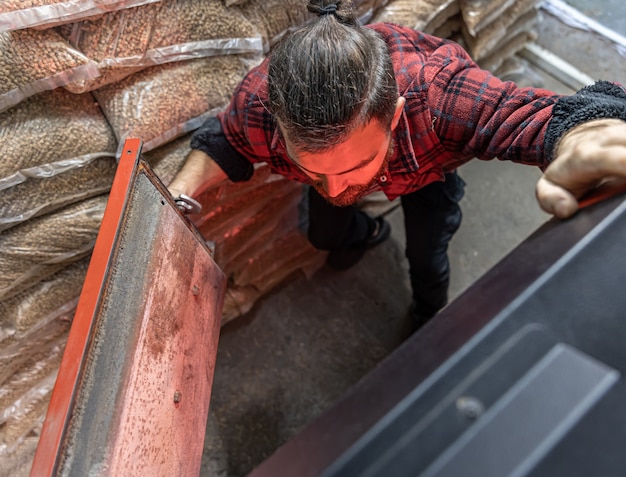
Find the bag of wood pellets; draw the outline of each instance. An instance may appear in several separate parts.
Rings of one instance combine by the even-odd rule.
[[[49,27],[69,21],[75,21],[107,12],[153,2],[161,0],[3,0],[0,4],[0,32],[22,29],[32,27]]]
[[[29,177],[49,177],[89,162],[96,155],[116,152],[117,144],[114,133],[94,98],[91,94],[74,95],[62,89],[55,89],[30,98],[6,112],[0,113],[0,142],[2,146],[2,155],[0,159],[0,190],[26,181]]]
[[[222,269],[226,271],[235,283],[240,283],[240,277],[246,270],[252,259],[258,254],[260,249],[264,249],[279,238],[290,232],[298,226],[298,204],[301,198],[301,190],[292,190],[290,194],[277,196],[275,201],[252,216],[239,227],[234,227],[224,239],[216,243],[215,259]],[[280,200],[284,204],[277,204]]]
[[[263,55],[224,55],[172,63],[152,67],[137,73],[119,82],[94,90],[93,93],[114,131],[120,144],[127,138],[134,137],[142,139],[145,153],[198,128],[207,118],[216,114],[225,108],[238,84],[252,67],[260,63]]]
[[[280,179],[258,182],[253,186],[243,188],[231,194],[225,194],[221,199],[210,199],[211,191],[200,195],[197,200],[204,205],[203,212],[193,221],[205,238],[214,241],[220,240],[221,236],[228,235],[232,229],[238,227],[271,203],[275,198],[284,196],[296,189],[300,189],[300,185],[279,175]]]
[[[463,28],[463,36],[468,47],[468,50],[474,60],[478,60],[484,58],[499,48],[503,39],[524,31],[532,30],[536,23],[538,18],[538,12],[535,6],[537,0],[523,0],[515,3],[515,5],[501,14],[498,18],[489,24],[489,27],[482,30],[475,36],[470,35],[466,27]]]
[[[21,445],[31,437],[38,438],[62,358],[70,327],[70,320],[59,320],[53,321],[31,333],[27,338],[12,344],[3,346],[0,351],[0,475],[23,475],[10,472],[24,465],[24,461],[30,459],[31,464],[35,447]]]
[[[264,250],[259,256],[251,257],[249,262],[253,267],[244,279],[250,283],[246,285],[239,285],[230,280],[225,293],[221,324],[222,326],[227,323],[250,311],[258,299],[268,293],[294,273],[303,273],[307,278],[311,278],[315,272],[323,266],[327,254],[315,249],[299,231],[293,231],[293,235],[282,237],[276,241],[278,246],[268,251]],[[283,246],[288,247],[282,250],[278,247]]]
[[[116,167],[115,154],[117,142],[110,126],[91,94],[74,95],[62,89],[39,94],[0,114],[0,142],[2,146],[2,156],[0,160],[0,231],[7,229],[33,217],[51,212],[69,204],[109,191]]]
[[[58,371],[89,261],[88,257],[65,268],[48,279],[10,299],[0,302],[0,325],[5,332],[10,327],[14,331],[0,340],[0,475],[28,475],[52,388]]]
[[[461,32],[464,26],[464,22],[462,16],[459,11],[459,14],[454,15],[448,19],[438,27],[437,26],[431,34],[437,37],[440,38],[454,39],[455,36],[462,36]]]
[[[262,295],[267,293],[293,273],[299,270],[303,271],[313,263],[318,267],[324,263],[325,255],[313,247],[303,233],[296,228],[278,237],[274,237],[272,241],[257,249],[255,254],[249,258],[246,267],[234,276],[234,285],[243,287],[251,285],[260,291]]]
[[[354,0],[353,3],[355,9],[356,9],[359,20],[363,23],[370,23],[373,16],[377,11],[389,3],[389,0]]]
[[[90,255],[78,261],[73,263],[29,288],[8,299],[0,301],[0,344],[3,349],[18,342],[22,347],[31,342],[39,340],[38,330],[49,327],[51,323],[73,313],[78,301],[90,260]],[[5,363],[3,367],[9,365]]]
[[[527,44],[535,41],[537,37],[537,33],[533,30],[528,31],[522,31],[514,33],[510,36],[508,35],[500,41],[499,47],[486,57],[481,59],[477,62],[481,68],[490,71],[496,71],[503,63],[507,59],[513,57],[516,53],[524,48]]]
[[[14,412],[5,420],[0,430],[0,462],[4,462],[5,459],[16,451],[21,443],[26,439],[29,434],[39,435],[45,418],[58,372],[58,368],[39,381],[33,389],[21,398],[19,403],[14,406]]]
[[[114,153],[97,155],[87,162],[75,166],[63,172],[47,177],[30,177],[25,181],[14,186],[0,190],[0,232],[32,218],[57,210],[63,207],[109,191],[118,165]]]
[[[311,19],[316,17],[306,9],[307,4],[306,0],[265,0],[263,1],[251,1],[240,7],[230,7],[233,9],[239,9],[250,22],[258,27],[260,33],[263,39],[265,50],[267,51],[291,28],[298,26]]]
[[[272,233],[277,231],[277,224],[288,217],[291,225],[298,224],[298,205],[302,197],[302,186],[287,179],[273,184],[266,185],[229,199],[217,202],[211,207],[216,213],[210,212],[198,219],[199,229],[204,237],[215,244],[215,253],[214,257],[219,266],[229,275],[236,272],[237,268],[233,264],[241,256],[244,263],[256,249],[273,240]]]
[[[38,432],[30,432],[13,451],[2,456],[0,463],[0,475],[8,477],[29,477],[34,457],[40,439]]]
[[[496,19],[501,13],[511,7],[515,3],[515,0],[459,0],[460,7],[467,30],[471,35],[475,36],[490,23]]]
[[[388,22],[406,26],[427,33],[431,34],[447,20],[460,12],[459,6],[457,0],[396,0],[389,3],[377,11],[372,18],[371,22]]]
[[[51,90],[75,81],[87,81],[97,77],[99,73],[95,64],[84,55],[73,48],[57,33],[53,30],[36,31],[32,29],[0,33],[0,112],[4,111],[25,99],[43,91]]]
[[[124,77],[138,71],[137,67],[146,67],[166,63],[210,56],[254,52],[263,53],[263,43],[258,29],[237,10],[225,8],[221,0],[162,0],[161,2],[109,13],[93,20],[76,23],[69,28],[62,29],[70,44],[98,64],[100,77],[94,80],[78,82],[65,87],[69,90],[76,93],[89,91],[120,80]]]
[[[173,141],[142,155],[148,163],[153,171],[166,186],[172,181],[185,162],[186,158],[191,151],[190,143],[191,137],[190,133]]]
[[[0,270],[4,271],[0,277],[0,300],[5,300],[36,284],[72,263],[90,255],[96,240],[108,198],[108,193],[63,208],[58,211],[26,221],[0,233]]]

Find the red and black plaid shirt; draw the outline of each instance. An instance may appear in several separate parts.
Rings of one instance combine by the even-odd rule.
[[[552,115],[552,106],[561,97],[548,90],[516,87],[513,82],[504,82],[478,67],[464,50],[454,42],[437,38],[411,29],[391,24],[373,24],[367,26],[379,32],[389,46],[400,94],[407,99],[400,123],[393,133],[395,148],[386,172],[377,179],[381,189],[389,199],[411,192],[431,182],[443,179],[443,175],[473,158],[508,160],[543,167],[547,166],[552,152],[543,147],[546,129]],[[306,183],[310,180],[288,158],[281,133],[267,107],[267,60],[248,73],[235,92],[228,108],[218,116],[224,136],[233,149],[250,163],[266,162],[273,171],[294,180]],[[224,162],[242,159],[229,154],[221,155],[213,149],[210,154],[226,171],[232,180],[244,179]]]

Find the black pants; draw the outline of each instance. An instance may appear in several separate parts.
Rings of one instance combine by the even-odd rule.
[[[446,175],[446,182],[434,182],[415,192],[401,197],[406,233],[406,256],[409,262],[411,283],[416,314],[429,318],[447,304],[450,272],[447,252],[449,243],[453,235],[459,228],[462,216],[459,203],[464,193],[464,181],[454,172]],[[309,239],[316,248],[330,251],[348,248],[365,248],[364,241],[373,232],[375,225],[374,220],[355,207],[339,207],[331,205],[312,188],[309,188]]]

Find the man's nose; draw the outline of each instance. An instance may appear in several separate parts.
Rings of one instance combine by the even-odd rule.
[[[322,180],[324,188],[330,197],[336,197],[348,188],[347,180],[343,177],[328,175],[330,176],[323,176]]]

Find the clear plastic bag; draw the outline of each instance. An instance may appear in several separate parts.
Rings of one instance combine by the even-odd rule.
[[[78,20],[111,11],[159,1],[161,0],[3,0],[0,6],[0,32],[36,27],[48,27],[70,21],[73,22]]]
[[[262,55],[224,55],[159,65],[139,72],[117,83],[92,91],[121,144],[127,137],[140,137],[143,141],[143,151],[147,152],[198,128],[207,118],[222,110],[228,103],[236,87],[251,67],[261,62]]]
[[[42,93],[26,100],[10,110],[0,114],[0,142],[2,146],[2,157],[0,161],[0,189],[12,187],[33,177],[49,177],[88,163],[98,154],[114,154],[117,148],[117,143],[114,133],[92,95],[74,95],[62,89]]]
[[[460,12],[459,6],[457,0],[394,0],[378,10],[371,19],[371,23],[378,22],[387,22],[394,23],[405,26],[428,33],[432,33],[447,20]]]
[[[478,60],[487,56],[501,46],[500,45],[501,41],[505,38],[521,32],[531,30],[536,23],[538,18],[538,12],[536,6],[537,0],[520,0],[508,9],[500,14],[497,18],[489,24],[489,28],[482,29],[477,35],[472,36],[466,28],[463,28],[463,35],[471,55],[474,60]]]
[[[0,161],[0,231],[6,230],[34,217],[55,211],[62,207],[109,191],[116,168],[115,155],[117,142],[110,126],[91,94],[75,95],[60,89],[39,94],[0,114],[0,141],[3,147],[3,155]]]
[[[281,177],[280,179],[266,181],[240,191],[234,191],[230,194],[225,194],[221,200],[208,200],[206,195],[199,197],[200,202],[208,205],[203,208],[203,213],[195,222],[202,234],[208,239],[216,242],[221,240],[222,236],[229,234],[263,209],[278,197],[284,197],[294,190],[298,191],[301,186],[297,183],[293,182]]]
[[[389,3],[389,0],[355,0],[353,3],[360,21],[364,24],[369,23],[375,13]]]
[[[489,71],[496,71],[503,63],[507,59],[511,57],[524,48],[524,46],[536,40],[538,34],[533,30],[528,31],[522,31],[506,37],[500,41],[499,47],[486,57],[478,61],[478,64],[483,68]]]
[[[151,167],[153,171],[166,186],[171,182],[183,165],[188,155],[191,151],[190,143],[191,137],[190,133],[173,141],[142,155]]]
[[[118,165],[114,153],[100,155],[96,153],[90,157],[84,157],[85,162],[80,162],[74,167],[60,173],[54,172],[54,165],[49,165],[45,169],[41,167],[33,168],[26,172],[34,174],[23,182],[7,188],[0,189],[0,231],[13,227],[29,219],[52,212],[66,206],[101,194],[109,191]],[[50,176],[41,176],[42,169],[48,173],[53,172]]]
[[[39,434],[45,417],[52,393],[58,371],[57,369],[43,379],[20,400],[15,407],[15,411],[6,421],[3,425],[0,431],[0,459],[6,455],[13,453],[29,434],[33,432]]]
[[[26,456],[22,444],[30,437],[39,436],[65,347],[70,327],[68,321],[55,320],[25,337],[15,344],[4,347],[0,353],[0,364],[2,364],[0,375],[0,471],[20,465]]]
[[[221,324],[222,326],[227,323],[250,311],[254,304],[261,296],[260,292],[252,286],[244,287],[237,287],[231,284],[229,284],[226,290],[224,298],[224,302],[222,310]]]
[[[98,64],[100,77],[91,81],[76,82],[65,87],[72,92],[86,92],[120,80],[142,68],[177,61],[228,54],[263,52],[263,42],[257,28],[238,11],[226,8],[220,0],[163,0],[162,2],[110,13],[93,20],[76,23],[63,31],[69,43]]]
[[[459,13],[448,19],[438,27],[433,30],[432,35],[441,38],[453,39],[457,36],[461,36],[461,32],[464,26],[464,22],[461,14]]]
[[[53,213],[32,219],[5,231],[0,234],[0,269],[4,271],[0,278],[0,300],[4,300],[13,296],[57,272],[66,266],[87,256],[92,252],[107,202],[108,194],[106,194],[73,204]]]
[[[0,302],[0,344],[5,348],[20,340],[21,346],[32,340],[38,340],[37,331],[48,326],[57,319],[62,319],[75,308],[80,294],[90,259],[88,256],[62,269],[51,276],[12,297]]]
[[[459,0],[460,8],[467,30],[471,36],[475,36],[483,29],[499,16],[502,12],[510,8],[515,3],[515,0]]]
[[[265,51],[267,51],[288,31],[292,28],[298,26],[311,19],[316,17],[306,9],[307,2],[300,0],[265,0],[263,1],[251,1],[240,7],[232,7],[232,9],[239,9],[250,22],[258,27],[260,33],[263,39]]]
[[[258,211],[227,232],[216,238],[212,233],[206,237],[213,237],[216,244],[214,259],[227,275],[236,275],[239,270],[244,267],[249,257],[254,254],[257,249],[264,247],[266,243],[271,242],[287,228],[292,228],[298,224],[298,204],[301,199],[301,187],[288,190],[283,194],[273,194],[270,201]]]
[[[35,432],[31,432],[25,437],[21,443],[17,445],[13,451],[5,453],[0,460],[0,475],[8,477],[30,477],[30,473],[34,457],[39,441],[39,433]]]
[[[25,99],[43,91],[51,90],[75,81],[86,81],[97,77],[99,73],[95,64],[84,55],[73,48],[57,33],[52,30],[37,31],[33,30],[23,30],[0,33],[0,113],[18,104]]]

